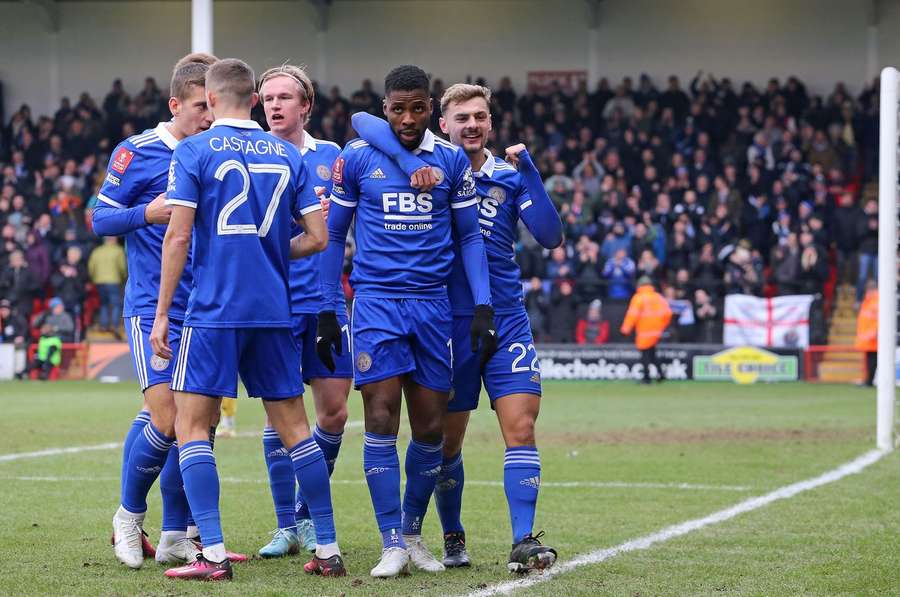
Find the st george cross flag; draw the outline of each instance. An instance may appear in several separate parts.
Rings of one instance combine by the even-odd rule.
[[[725,309],[723,343],[729,346],[739,346],[746,345],[764,347],[807,347],[809,343],[809,310],[814,297],[810,295],[796,295],[782,296],[768,299],[747,295],[727,295],[725,301]]]

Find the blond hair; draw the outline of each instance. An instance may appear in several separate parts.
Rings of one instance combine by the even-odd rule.
[[[440,100],[440,105],[442,114],[446,112],[447,107],[452,103],[461,103],[477,97],[483,98],[490,109],[491,95],[491,91],[488,87],[477,85],[461,83],[456,83],[447,88]]]
[[[217,57],[211,54],[203,52],[193,52],[186,55],[176,62],[173,70],[177,70],[184,65],[191,63],[200,63],[209,66],[218,61]]]
[[[258,88],[260,94],[263,86],[268,80],[281,76],[285,76],[295,81],[298,85],[300,92],[308,99],[310,106],[309,110],[306,115],[304,124],[309,121],[313,110],[315,98],[315,90],[311,79],[302,66],[298,66],[285,63],[280,66],[271,68],[267,70],[261,75]]]
[[[208,67],[205,80],[207,90],[218,94],[227,103],[240,106],[249,106],[256,87],[254,70],[241,59],[229,58],[220,60]]]

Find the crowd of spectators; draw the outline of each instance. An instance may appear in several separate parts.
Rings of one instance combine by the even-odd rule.
[[[565,245],[545,251],[525,232],[516,246],[526,302],[537,340],[594,344],[622,340],[618,328],[638,277],[648,274],[668,297],[676,314],[671,341],[720,342],[724,295],[734,293],[765,295],[806,293],[822,296],[831,273],[863,290],[866,276],[874,274],[877,245],[877,203],[864,198],[877,164],[878,104],[877,80],[855,97],[840,82],[827,97],[811,96],[798,78],[772,79],[762,88],[700,73],[685,88],[674,75],[660,89],[646,74],[611,85],[605,77],[591,90],[584,83],[569,91],[555,84],[518,93],[506,77],[493,86],[491,147],[500,154],[507,145],[526,143],[565,224]],[[122,286],[126,275],[120,240],[95,238],[90,228],[90,212],[111,150],[119,140],[167,119],[166,95],[151,77],[140,92],[131,96],[117,79],[100,105],[86,92],[74,104],[65,97],[54,115],[36,117],[26,105],[15,111],[0,133],[0,341],[27,341],[37,336],[36,317],[54,301],[75,323],[65,338],[78,340],[91,324],[118,334]],[[349,115],[360,110],[381,114],[381,99],[368,80],[347,99],[337,87],[317,90],[317,101],[308,130],[317,137],[343,143],[353,137]],[[825,341],[820,300],[811,332],[815,343]],[[433,80],[435,100],[443,93],[443,81]]]

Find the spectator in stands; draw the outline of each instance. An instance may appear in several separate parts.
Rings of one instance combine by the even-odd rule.
[[[21,379],[32,371],[37,370],[39,373],[39,379],[44,380],[48,379],[53,368],[57,367],[61,364],[62,350],[62,340],[51,324],[45,323],[40,327],[41,335],[38,344],[38,348],[34,358],[27,366],[25,370],[17,375],[17,378]]]
[[[27,320],[20,313],[13,310],[13,306],[10,300],[6,299],[0,299],[0,343],[13,343],[17,348],[26,348],[29,337],[29,329]]]
[[[635,262],[627,255],[627,250],[623,248],[619,248],[611,258],[607,260],[601,273],[607,284],[607,297],[612,300],[625,301],[631,296],[634,290],[634,281],[636,269]]]
[[[824,251],[821,247],[815,244],[812,232],[808,230],[803,230],[800,235],[800,265],[797,277],[797,290],[802,294],[815,294],[820,292],[829,272]]]
[[[858,221],[859,255],[859,262],[856,290],[857,309],[863,299],[870,269],[873,277],[877,276],[878,232],[878,203],[874,200],[868,200],[863,209],[863,215]]]
[[[760,296],[762,292],[763,272],[762,262],[753,255],[749,241],[743,238],[731,252],[725,267],[724,280],[726,294],[744,294]]]
[[[91,281],[95,284],[100,297],[99,325],[102,330],[112,333],[118,337],[119,318],[122,314],[122,288],[127,275],[125,256],[124,252],[116,237],[105,237],[102,245],[94,249],[90,256],[88,263],[88,269]]]
[[[550,342],[567,343],[572,342],[577,319],[577,306],[572,283],[567,280],[562,280],[554,289],[551,294],[547,325],[549,334]]]
[[[605,344],[609,338],[609,322],[602,319],[602,303],[600,299],[594,299],[589,305],[585,316],[579,319],[576,327],[575,338],[576,343],[582,345],[598,345]]]
[[[529,282],[529,287],[524,296],[524,304],[529,317],[533,337],[539,342],[545,338],[546,320],[550,305],[548,297],[544,290],[542,280],[537,277],[532,277]]]
[[[54,336],[58,336],[64,342],[72,342],[74,339],[75,326],[73,318],[66,310],[62,299],[58,297],[54,297],[49,302],[49,309],[40,314],[35,321],[35,327],[43,330],[47,325]]]
[[[859,223],[865,216],[864,212],[856,205],[853,194],[849,192],[843,192],[838,198],[838,203],[832,218],[831,228],[837,257],[837,280],[839,284],[856,282],[857,254],[860,242],[859,233]]]
[[[0,274],[0,295],[7,297],[13,304],[15,309],[28,317],[32,311],[32,302],[39,288],[39,282],[26,263],[23,252],[16,248],[10,255],[8,265]]]
[[[65,261],[59,265],[58,270],[51,276],[51,284],[57,294],[63,301],[67,310],[77,316],[81,313],[83,304],[86,297],[86,286],[88,279],[87,271],[82,256],[82,251],[80,247],[74,245],[67,248]]]
[[[564,278],[569,278],[574,277],[575,271],[573,264],[567,255],[566,249],[563,245],[551,250],[551,260],[547,267],[547,277],[555,281]]]
[[[696,321],[696,326],[695,341],[699,343],[721,343],[722,339],[720,324],[719,312],[718,308],[709,295],[704,289],[698,288],[694,294],[694,313]]]
[[[796,232],[790,232],[785,243],[773,247],[771,259],[773,279],[779,295],[789,295],[798,293],[801,256],[801,251]]]
[[[46,285],[50,278],[51,269],[50,252],[47,244],[38,232],[33,230],[29,230],[26,235],[26,240],[25,259],[36,280],[37,287],[42,288]]]

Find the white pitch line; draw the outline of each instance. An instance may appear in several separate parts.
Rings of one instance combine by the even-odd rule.
[[[76,446],[61,448],[54,448],[31,452],[4,454],[0,455],[0,462],[5,462],[31,458],[35,458],[65,454],[72,454],[93,451],[97,451],[117,449],[124,445],[120,442],[111,442],[102,444],[83,446]],[[244,438],[261,437],[262,433],[257,431],[236,433],[236,437]],[[358,428],[363,426],[363,421],[348,421],[345,426],[345,430]]]
[[[469,593],[464,597],[486,597],[501,594],[509,594],[517,590],[527,588],[583,566],[598,564],[624,553],[647,549],[658,543],[667,541],[706,527],[727,521],[741,514],[761,508],[777,501],[792,498],[798,494],[839,480],[849,475],[857,474],[883,457],[889,452],[878,450],[874,450],[864,454],[852,461],[844,464],[817,477],[782,487],[764,495],[748,499],[702,518],[691,520],[664,528],[654,533],[625,542],[614,547],[597,550],[561,563],[540,575],[532,576],[524,579],[504,582],[490,585],[483,589]]]
[[[64,454],[71,454],[92,451],[110,450],[122,447],[123,444],[119,442],[108,443],[86,446],[77,446],[62,448],[55,448],[31,452],[16,453],[0,455],[0,462],[4,462],[30,458],[34,458]]]
[[[569,482],[542,482],[542,488],[601,488],[644,489],[664,489],[714,491],[748,491],[752,488],[740,486],[726,486],[659,483],[634,483],[618,481],[602,482],[586,482],[573,481]],[[90,481],[101,482],[119,481],[118,477],[45,476],[44,476],[19,475],[21,476],[0,476],[0,480],[42,482],[86,482]],[[219,482],[227,484],[267,484],[268,480],[263,478],[255,479],[232,477],[221,477]],[[472,486],[493,487],[503,487],[503,482],[499,481],[475,480],[469,480],[465,483]],[[331,485],[364,485],[366,480],[331,479]]]

